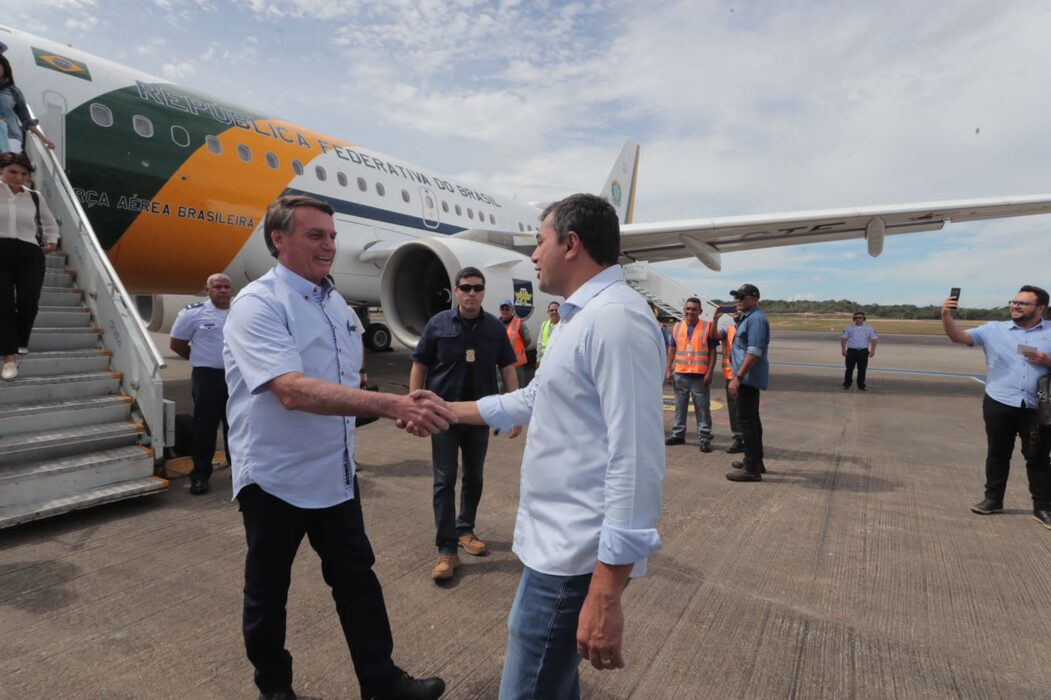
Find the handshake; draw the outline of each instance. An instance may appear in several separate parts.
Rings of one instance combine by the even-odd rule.
[[[397,427],[419,437],[426,437],[448,429],[450,425],[460,422],[457,414],[451,409],[449,404],[431,391],[423,390],[417,390],[399,398],[396,410],[395,423]]]

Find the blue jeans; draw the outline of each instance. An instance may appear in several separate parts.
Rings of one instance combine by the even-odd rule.
[[[705,374],[687,374],[675,372],[673,379],[674,383],[675,403],[675,421],[672,431],[672,437],[685,437],[687,425],[688,405],[692,396],[699,439],[709,441],[713,438],[710,404],[710,388],[704,385]]]
[[[576,635],[580,611],[588,591],[592,575],[560,576],[544,574],[525,567],[508,620],[509,636],[499,695],[500,700],[577,700],[579,696],[579,679],[577,669],[580,659],[576,650]]]

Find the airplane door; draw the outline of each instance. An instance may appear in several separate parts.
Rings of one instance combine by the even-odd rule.
[[[420,190],[422,206],[422,218],[425,226],[432,229],[437,229],[439,224],[439,218],[438,201],[435,195],[431,189],[426,187],[421,187]]]
[[[67,109],[66,101],[63,95],[54,91],[46,90],[42,93],[43,113],[39,116],[41,128],[55,144],[54,152],[62,166],[65,167],[65,117]]]

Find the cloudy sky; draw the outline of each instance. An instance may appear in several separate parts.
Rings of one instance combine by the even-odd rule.
[[[1047,138],[1051,99],[1051,3],[1035,1],[829,2],[609,0],[577,3],[462,0],[38,0],[0,0],[2,21],[249,107],[288,119],[520,199],[548,201],[574,191],[597,191],[625,137],[643,145],[635,220],[650,221],[1051,192],[1051,141]],[[722,274],[711,273],[694,260],[661,265],[705,297],[718,297],[745,280],[757,283],[767,298],[849,298],[864,302],[940,303],[951,286],[962,286],[965,306],[1003,303],[1023,283],[1051,285],[1045,272],[1051,251],[1051,216],[947,227],[943,232],[889,238],[883,257],[868,258],[863,240],[726,255]]]

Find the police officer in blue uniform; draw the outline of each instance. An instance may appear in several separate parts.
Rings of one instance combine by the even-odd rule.
[[[194,496],[208,492],[218,425],[222,423],[227,462],[231,462],[228,438],[228,423],[226,413],[228,394],[222,355],[225,325],[233,292],[230,279],[225,275],[217,273],[210,276],[206,284],[209,300],[188,305],[179,313],[171,330],[170,348],[183,358],[191,360],[192,369],[191,387],[194,404],[194,427],[192,447],[193,468],[190,474],[190,491]]]

